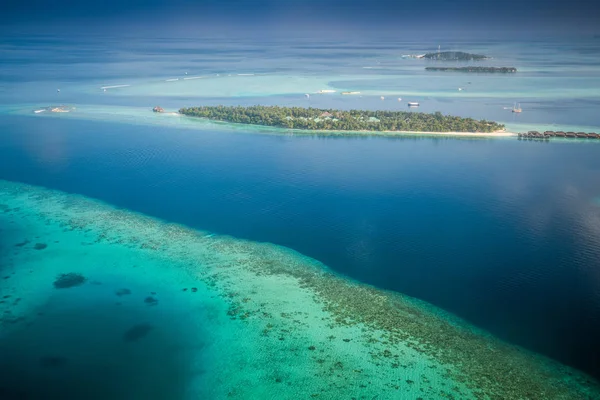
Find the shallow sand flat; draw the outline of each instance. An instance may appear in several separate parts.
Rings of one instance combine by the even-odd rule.
[[[331,273],[324,265],[286,248],[210,234],[167,223],[83,197],[0,180],[2,275],[10,278],[0,280],[0,291],[11,295],[11,301],[2,303],[0,340],[18,344],[34,327],[77,307],[86,313],[99,309],[114,317],[100,344],[107,354],[116,347],[122,352],[131,346],[111,337],[121,338],[123,331],[134,323],[127,318],[133,313],[138,321],[148,321],[154,328],[134,345],[152,344],[152,348],[178,349],[166,352],[172,370],[179,368],[179,387],[184,387],[181,397],[288,399],[297,398],[431,399],[444,398],[522,398],[583,399],[600,397],[600,388],[591,378],[571,369],[501,342],[432,307],[410,298],[359,284]],[[57,273],[79,272],[89,280],[81,286],[57,291],[52,285]],[[140,358],[145,376],[152,373],[153,361]],[[132,294],[115,296],[119,287],[131,288]],[[71,358],[80,364],[85,347]],[[49,334],[46,329],[37,338],[45,340]],[[64,353],[71,351],[67,343],[61,343]],[[37,243],[47,244],[44,249],[35,249]],[[147,296],[157,299],[156,304],[146,301]],[[98,321],[111,319],[103,314]]]
[[[103,84],[96,87],[78,86],[76,90],[86,93],[101,93],[105,96],[144,96],[213,98],[232,97],[257,97],[281,95],[294,95],[303,96],[308,93],[314,96],[341,96],[341,92],[354,91],[361,93],[357,96],[344,96],[342,97],[383,96],[390,97],[389,102],[397,103],[396,96],[407,100],[411,97],[465,98],[498,98],[515,99],[538,98],[560,99],[567,98],[597,98],[598,94],[596,89],[583,81],[577,87],[558,87],[541,84],[537,86],[526,85],[528,91],[523,91],[522,86],[506,76],[486,76],[485,82],[480,82],[476,87],[466,86],[463,81],[476,78],[461,73],[452,77],[447,73],[429,74],[415,78],[415,74],[404,74],[401,70],[391,78],[389,74],[359,73],[365,69],[357,70],[357,74],[329,75],[287,74],[272,73],[249,75],[240,75],[234,72],[228,73],[204,75],[197,79],[156,78],[151,80],[129,80],[123,85],[120,80],[114,84]],[[318,93],[323,89],[337,91],[333,93]],[[115,87],[103,92],[103,87]],[[465,89],[459,92],[458,87]]]
[[[329,77],[307,76],[295,76],[271,74],[244,75],[232,74],[207,75],[193,79],[168,80],[160,79],[149,81],[132,81],[128,87],[123,87],[113,90],[109,90],[102,94],[110,96],[151,96],[158,95],[162,97],[178,97],[182,96],[191,97],[236,97],[269,96],[280,94],[297,93],[312,93],[316,95],[319,90],[325,89],[336,90],[328,86]],[[81,87],[82,91],[90,93],[96,92],[97,88]],[[331,93],[318,95],[332,95]]]

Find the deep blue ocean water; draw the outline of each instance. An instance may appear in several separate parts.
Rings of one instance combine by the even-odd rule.
[[[467,139],[419,137],[387,138],[334,138],[311,136],[269,135],[208,129],[182,130],[170,127],[3,114],[0,118],[0,179],[19,181],[92,197],[132,210],[204,230],[286,246],[318,260],[353,279],[420,298],[453,313],[502,338],[600,376],[600,202],[600,143],[557,141],[546,143],[499,139]],[[247,44],[236,50],[213,48],[199,52],[186,40],[175,50],[168,41],[140,56],[138,49],[115,43],[121,53],[109,51],[108,43],[96,44],[99,49],[79,47],[65,59],[55,51],[71,47],[69,41],[23,43],[16,40],[4,48],[3,72],[0,76],[0,99],[4,105],[56,101],[56,86],[120,82],[124,78],[163,75],[196,67],[214,72],[226,65],[262,65],[265,71],[294,71],[295,57]],[[529,100],[540,108],[528,122],[556,123],[543,118],[566,109],[557,119],[566,124],[600,127],[597,111],[598,98],[542,99]],[[566,83],[579,72],[595,86],[600,76],[586,50],[594,46],[581,43],[580,48],[549,44],[555,58],[563,50],[581,56],[566,67],[556,62],[544,69],[546,47],[529,44],[541,52],[530,68]],[[356,52],[368,51],[369,61],[377,57],[378,46],[345,46],[337,56],[334,50],[299,46],[305,74],[336,70],[322,61],[328,59],[343,70],[366,63],[355,61]],[[82,92],[71,94],[63,88],[61,101],[86,104],[153,106],[156,101],[174,107],[199,103],[203,97],[101,97]],[[514,100],[472,99],[467,102],[485,106],[464,111],[454,98],[431,98],[448,109],[490,118],[502,113],[497,106]],[[510,55],[512,47],[489,43],[470,43],[474,50],[489,47]],[[208,102],[246,103],[257,98],[212,99]],[[174,67],[173,54],[179,59],[188,54],[190,64]],[[264,102],[290,101],[283,95],[272,95]],[[402,49],[415,52],[419,47],[413,42]],[[315,51],[319,61],[311,64],[309,51]],[[380,50],[389,55],[390,45]]]
[[[406,139],[293,137],[140,127],[110,123],[34,119],[13,116],[2,118],[0,177],[98,198],[121,207],[195,227],[258,241],[266,241],[286,246],[317,259],[352,278],[423,299],[452,312],[501,337],[597,374],[599,349],[596,340],[600,332],[600,256],[598,248],[600,207],[593,201],[600,193],[598,146],[578,143],[524,143],[516,141],[415,138]]]

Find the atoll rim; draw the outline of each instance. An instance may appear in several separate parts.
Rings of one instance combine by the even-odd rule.
[[[85,197],[7,181],[0,181],[0,222],[16,226],[14,235],[5,239],[4,248],[32,252],[31,245],[19,245],[25,241],[51,243],[47,250],[34,252],[36,263],[46,263],[38,271],[27,273],[21,271],[25,258],[4,251],[2,255],[11,265],[4,274],[10,278],[0,281],[0,291],[26,299],[17,305],[12,302],[0,304],[0,339],[36,317],[36,312],[53,296],[85,296],[79,292],[95,291],[116,307],[135,307],[151,319],[123,323],[119,335],[114,335],[115,346],[144,346],[164,334],[165,328],[151,320],[152,315],[168,316],[185,311],[184,327],[187,342],[181,353],[198,361],[189,363],[197,372],[186,383],[184,398],[290,399],[294,398],[355,399],[581,399],[600,398],[600,387],[595,380],[576,370],[504,342],[418,300],[355,282],[336,274],[317,261],[286,248],[267,243],[257,243],[190,229],[121,209]],[[59,354],[38,354],[38,359],[48,372],[64,369],[77,361]],[[83,261],[77,273],[65,273],[61,257],[71,256]],[[51,284],[59,273],[57,288],[80,286],[70,290],[54,290]],[[71,251],[60,252],[55,247]]]

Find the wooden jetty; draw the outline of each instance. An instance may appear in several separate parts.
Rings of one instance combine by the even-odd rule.
[[[593,132],[589,133],[583,132],[574,132],[552,131],[546,131],[542,133],[537,131],[529,131],[526,133],[518,133],[518,139],[541,140],[547,140],[554,137],[565,138],[588,139],[600,139],[600,134]]]

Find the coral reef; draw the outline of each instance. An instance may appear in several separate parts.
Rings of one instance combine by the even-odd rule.
[[[44,356],[39,359],[40,365],[41,367],[48,368],[55,368],[67,366],[68,360],[66,357],[57,356]]]
[[[60,289],[69,288],[81,285],[81,284],[85,283],[86,279],[84,276],[78,273],[67,273],[65,274],[60,274],[56,279],[53,284],[56,289]]]
[[[152,325],[145,323],[141,323],[143,324],[138,324],[134,326],[125,332],[123,336],[123,341],[129,342],[136,341],[144,337],[153,329]]]
[[[129,295],[132,293],[131,290],[130,290],[126,288],[122,288],[115,291],[115,294],[120,297],[120,296]]]

